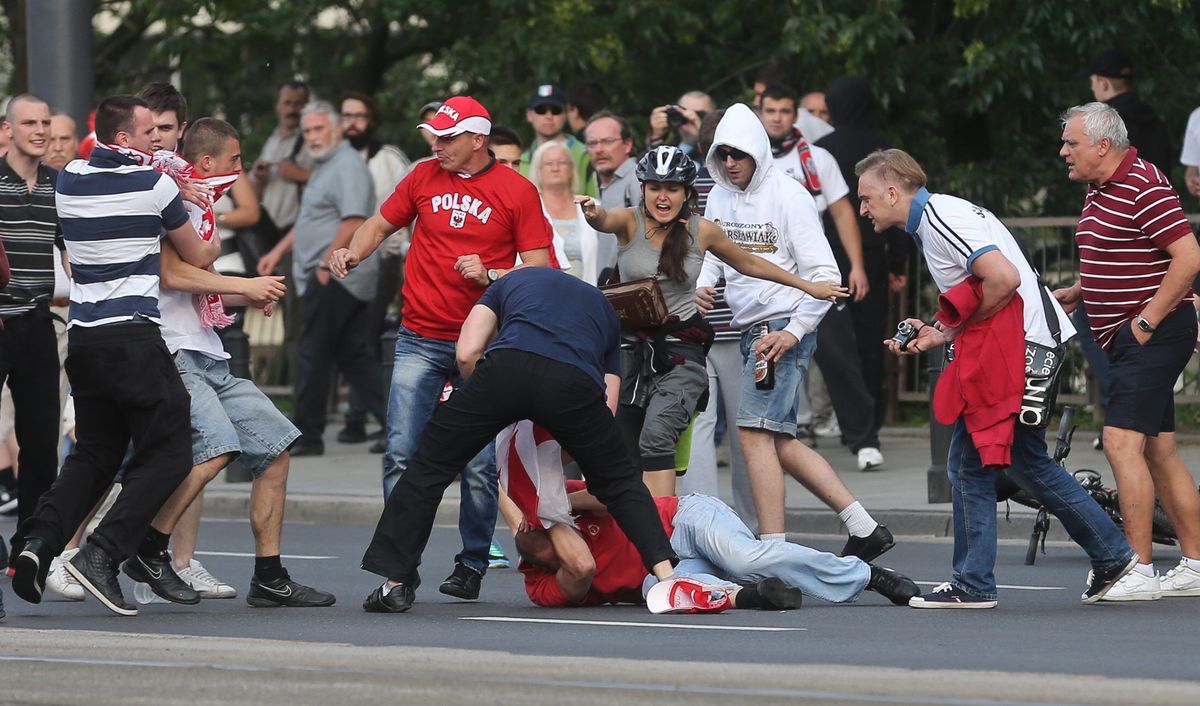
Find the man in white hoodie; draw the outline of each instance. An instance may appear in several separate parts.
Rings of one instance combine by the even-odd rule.
[[[816,346],[816,328],[831,305],[795,290],[739,274],[713,258],[707,258],[697,286],[712,286],[723,273],[727,282],[726,297],[733,313],[732,326],[742,331],[741,349],[744,361],[741,397],[736,423],[747,466],[761,537],[784,539],[784,469],[837,513],[851,535],[842,553],[870,561],[894,546],[892,535],[862,507],[822,457],[795,439],[798,391]],[[718,127],[705,164],[716,183],[708,198],[704,216],[717,222],[739,246],[809,280],[839,280],[841,276],[819,220],[815,202],[804,187],[774,166],[768,136],[757,116],[743,103],[730,106]],[[774,364],[774,389],[757,389],[755,381],[755,356],[760,353]],[[712,305],[702,293],[696,302],[703,311]]]

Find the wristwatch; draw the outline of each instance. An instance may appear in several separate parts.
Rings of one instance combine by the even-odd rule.
[[[1156,327],[1150,324],[1150,322],[1142,316],[1140,315],[1135,317],[1135,323],[1140,330],[1147,333],[1153,333],[1156,331]]]
[[[498,270],[493,268],[486,271],[486,275],[489,282],[490,283],[497,281],[500,275]]]

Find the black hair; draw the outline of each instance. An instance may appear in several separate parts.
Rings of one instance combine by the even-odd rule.
[[[523,148],[519,135],[512,129],[506,126],[498,125],[494,125],[489,136],[489,143],[493,146],[497,146],[514,145],[519,149]]]
[[[134,113],[136,107],[149,108],[148,104],[139,97],[130,95],[118,95],[104,99],[96,109],[95,124],[96,139],[102,143],[113,143],[118,132],[132,132],[134,125]]]
[[[162,82],[151,82],[142,87],[137,96],[145,101],[146,105],[152,112],[159,113],[173,111],[179,124],[182,125],[187,122],[187,101],[177,88],[171,84]]]

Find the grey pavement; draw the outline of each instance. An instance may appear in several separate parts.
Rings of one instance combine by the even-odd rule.
[[[897,535],[950,537],[950,503],[929,503],[927,472],[931,465],[928,428],[885,428],[880,435],[885,464],[882,469],[865,473],[857,470],[855,456],[835,439],[821,438],[817,448],[864,506]],[[331,523],[374,523],[382,512],[381,455],[368,453],[368,444],[342,445],[333,440],[338,424],[331,423],[324,456],[293,459],[290,470],[287,515],[289,520]],[[794,480],[786,484],[787,531],[794,533],[817,534],[840,534],[844,531],[837,517]],[[247,517],[250,483],[224,483],[224,473],[206,490],[205,517],[234,519]],[[1071,471],[1087,467],[1099,471],[1108,485],[1116,485],[1102,451],[1091,448],[1096,432],[1080,431],[1065,465]],[[1010,518],[999,523],[1000,538],[1028,539],[1034,511],[1013,503],[1009,508],[998,506],[999,513]],[[451,484],[439,509],[438,523],[457,523],[459,497],[457,484]],[[1185,437],[1181,439],[1181,453],[1192,474],[1200,478],[1200,439]],[[722,499],[731,501],[729,467],[718,468]],[[1068,538],[1056,522],[1052,522],[1050,540]]]

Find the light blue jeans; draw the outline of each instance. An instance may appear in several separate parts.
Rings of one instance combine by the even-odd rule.
[[[1016,424],[1008,473],[1011,478],[1040,501],[1049,512],[1058,518],[1070,536],[1090,556],[1094,569],[1102,571],[1127,564],[1133,553],[1124,536],[1104,511],[1063,468],[1048,455],[1043,431]],[[954,426],[947,465],[947,472],[951,483],[954,537],[952,584],[969,595],[986,600],[997,598],[994,571],[997,554],[997,506],[995,471],[984,466],[962,419]]]
[[[391,493],[399,477],[407,468],[421,439],[422,433],[438,402],[448,379],[456,388],[461,384],[456,361],[454,342],[424,337],[401,326],[397,338],[387,414],[387,449],[383,458],[383,487],[385,499]],[[484,448],[461,472],[459,527],[464,549],[454,559],[483,574],[488,568],[489,549],[495,528],[498,504],[498,484],[493,443]]]
[[[832,602],[852,601],[865,589],[870,577],[869,565],[854,557],[841,557],[787,541],[757,539],[730,507],[718,499],[707,495],[692,494],[680,497],[670,544],[681,559],[675,570],[676,576],[692,578],[705,583],[727,583],[752,584],[769,577],[775,577],[813,597]],[[656,581],[651,574],[644,585],[644,592]]]

